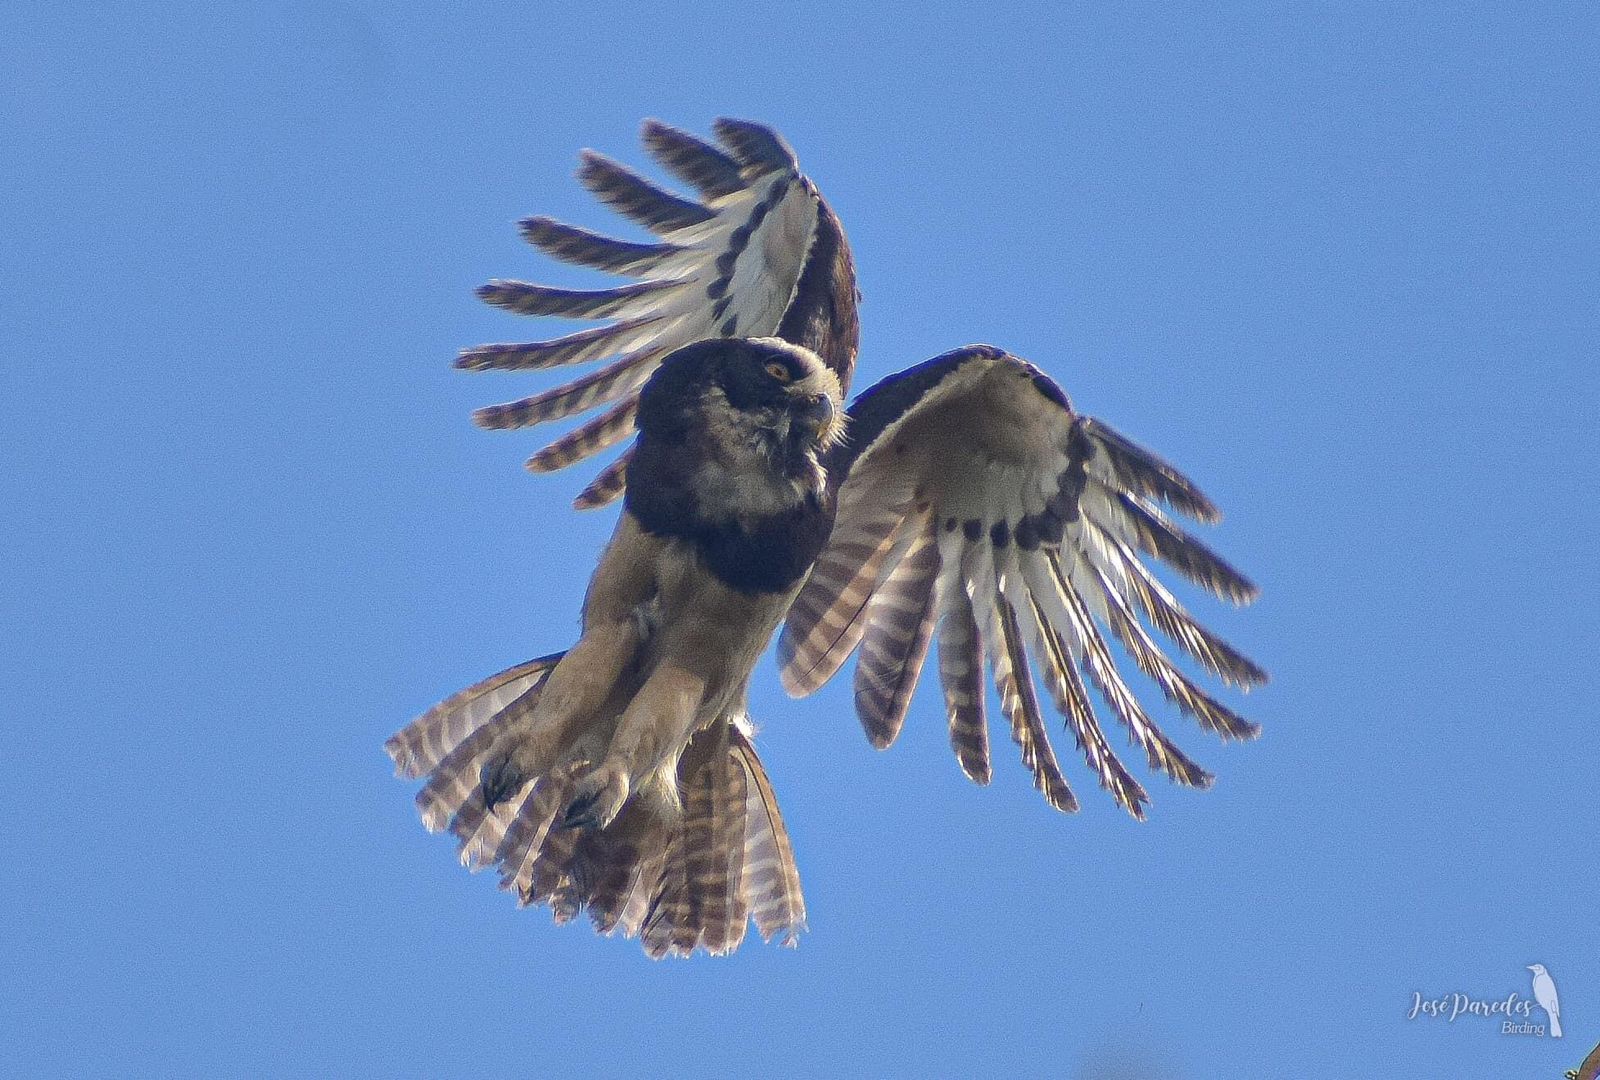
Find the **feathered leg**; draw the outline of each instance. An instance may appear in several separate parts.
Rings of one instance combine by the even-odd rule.
[[[536,706],[525,718],[509,725],[486,756],[480,773],[487,807],[492,808],[518,790],[530,779],[550,771],[581,733],[584,725],[595,722],[630,666],[636,662],[645,635],[636,611],[650,600],[656,587],[652,572],[658,540],[644,533],[630,515],[624,514],[603,555],[585,600],[582,637],[551,672]]]

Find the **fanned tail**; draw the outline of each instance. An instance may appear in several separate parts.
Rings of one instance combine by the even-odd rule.
[[[519,665],[455,696],[423,715],[385,744],[403,774],[427,777],[416,802],[430,832],[450,828],[468,869],[498,868],[502,889],[515,893],[520,905],[546,904],[560,924],[586,910],[599,933],[639,937],[648,955],[726,954],[740,946],[752,918],[764,939],[780,936],[789,945],[804,926],[804,904],[792,849],[770,783],[741,720],[721,719],[695,736],[679,762],[677,784],[684,809],[675,817],[633,799],[607,828],[598,831],[563,828],[560,819],[585,765],[572,762],[535,778],[491,810],[486,808],[478,774],[498,734],[531,713],[559,654]]]

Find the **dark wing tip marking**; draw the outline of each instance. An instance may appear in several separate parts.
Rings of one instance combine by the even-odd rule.
[[[714,120],[713,129],[717,138],[740,163],[745,177],[749,179],[775,171],[786,169],[799,170],[798,160],[792,148],[774,129],[755,122],[725,117]]]
[[[1078,430],[1087,435],[1107,454],[1111,467],[1119,479],[1136,493],[1157,499],[1203,524],[1218,524],[1221,520],[1221,512],[1193,481],[1161,457],[1131,441],[1110,427],[1090,417],[1081,417],[1077,422]]]

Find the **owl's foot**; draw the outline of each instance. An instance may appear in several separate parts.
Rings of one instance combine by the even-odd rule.
[[[566,808],[562,823],[565,828],[603,829],[613,821],[621,810],[630,793],[630,784],[626,768],[614,761],[607,760],[578,781],[574,796]]]
[[[518,791],[530,780],[547,771],[542,747],[528,735],[504,735],[485,759],[480,769],[479,778],[486,807],[492,809]]]

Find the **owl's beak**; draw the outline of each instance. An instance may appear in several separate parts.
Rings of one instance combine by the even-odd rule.
[[[835,424],[838,411],[831,397],[825,393],[808,398],[792,412],[793,421],[801,426],[818,441],[822,441]]]

